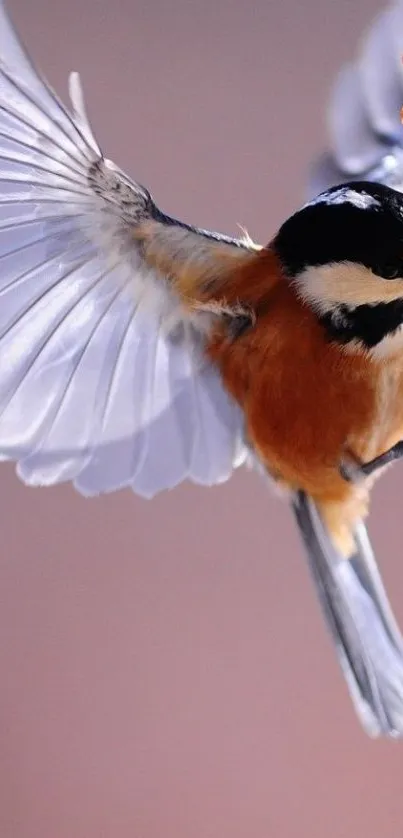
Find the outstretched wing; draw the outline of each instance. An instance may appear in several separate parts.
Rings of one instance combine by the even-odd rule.
[[[312,196],[343,181],[361,179],[382,182],[398,190],[403,191],[403,129],[400,119],[400,111],[403,105],[403,0],[398,0],[385,9],[373,20],[362,38],[354,61],[340,70],[333,87],[327,108],[327,122],[330,148],[320,160],[315,162],[309,188]]]
[[[247,243],[186,227],[159,212],[147,190],[132,181],[104,158],[86,117],[78,76],[73,73],[69,82],[74,111],[70,114],[33,68],[0,1],[0,459],[16,460],[19,477],[31,485],[48,485],[69,480],[85,495],[129,487],[146,498],[185,479],[208,485],[224,481],[244,458],[241,412],[222,387],[219,375],[203,356],[202,339],[189,318],[177,316],[179,301],[172,296],[167,278],[148,268],[132,233],[138,218],[154,218],[167,227],[187,230],[195,253],[205,255],[207,239],[214,248],[247,249]],[[176,315],[174,334],[166,327]]]

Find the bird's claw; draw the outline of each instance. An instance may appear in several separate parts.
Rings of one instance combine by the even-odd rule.
[[[362,463],[356,458],[349,454],[343,458],[339,466],[339,471],[342,477],[349,482],[356,483],[374,474],[379,469],[384,467],[394,461],[403,458],[403,441],[400,441],[393,446],[367,463]]]
[[[342,478],[348,482],[353,483],[357,483],[362,481],[366,478],[365,469],[365,465],[354,455],[350,451],[346,451],[343,456],[339,465],[339,472]]]

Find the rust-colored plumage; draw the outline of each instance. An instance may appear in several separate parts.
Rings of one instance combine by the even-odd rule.
[[[287,281],[274,251],[270,247],[240,260],[237,266],[231,265],[231,273],[209,283],[200,283],[195,274],[186,276],[186,293],[188,298],[192,281],[195,302],[240,304],[255,313],[255,325],[234,341],[220,320],[207,346],[208,355],[219,367],[226,387],[244,409],[247,437],[269,473],[285,488],[305,491],[315,500],[339,549],[347,556],[354,550],[352,531],[358,520],[366,515],[372,478],[362,483],[350,483],[340,475],[340,464],[345,456],[364,463],[388,449],[403,436],[403,361],[400,356],[384,358],[370,355],[358,344],[349,348],[330,340],[315,314],[299,297],[294,286]]]
[[[357,711],[371,735],[401,736],[403,731],[403,644],[379,576],[363,522],[368,512],[370,491],[377,476],[402,446],[403,426],[403,284],[399,267],[401,223],[395,212],[395,195],[361,183],[357,189],[341,187],[286,222],[266,247],[218,244],[213,235],[200,238],[195,230],[151,220],[137,228],[136,235],[147,263],[163,277],[180,302],[184,318],[195,317],[194,325],[204,332],[204,351],[221,374],[223,385],[242,408],[245,443],[250,447],[251,457],[288,495],[305,546],[314,581]]]

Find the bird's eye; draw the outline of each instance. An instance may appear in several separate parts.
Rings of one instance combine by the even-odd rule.
[[[374,270],[377,275],[385,279],[392,279],[403,278],[403,265],[401,266],[395,263],[387,265],[389,264],[382,263],[381,265],[375,266]]]

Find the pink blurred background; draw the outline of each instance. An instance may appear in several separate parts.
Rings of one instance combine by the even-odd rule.
[[[88,502],[68,488],[30,490],[19,484],[11,466],[0,470],[1,524],[0,587],[0,838],[286,838],[344,838],[350,836],[401,838],[403,825],[403,744],[369,741],[357,721],[316,601],[290,513],[255,475],[240,473],[225,487],[207,490],[186,485],[149,503],[124,492]],[[375,0],[277,0],[203,0],[9,0],[12,14],[32,54],[56,89],[65,96],[68,70],[81,70],[92,122],[106,154],[151,188],[162,208],[192,222],[236,234],[238,221],[263,242],[303,199],[307,165],[324,144],[323,110],[331,80],[340,63],[351,57],[361,31],[379,7]],[[403,467],[396,466],[376,490],[370,527],[397,614],[403,624],[403,567],[401,559]]]

